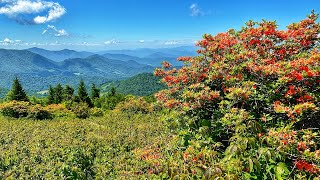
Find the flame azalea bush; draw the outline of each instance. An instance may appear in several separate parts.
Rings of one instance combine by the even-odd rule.
[[[72,112],[66,108],[66,105],[62,104],[51,104],[46,106],[45,105],[44,109],[53,115],[55,118],[60,117],[72,116]]]
[[[131,113],[144,113],[146,114],[151,113],[155,110],[154,109],[152,105],[153,104],[148,103],[144,98],[140,97],[131,97],[129,96],[125,101],[121,102],[115,107],[115,111],[119,112],[120,111]]]
[[[268,21],[256,22],[250,21],[239,31],[233,30],[213,36],[206,33],[199,43],[198,57],[181,57],[177,59],[186,63],[181,69],[172,68],[169,63],[163,62],[163,68],[155,69],[155,75],[161,76],[169,88],[160,92],[156,95],[158,100],[163,106],[180,111],[182,115],[180,123],[185,127],[181,134],[186,151],[191,147],[204,148],[213,147],[215,156],[200,172],[190,166],[190,171],[186,171],[192,176],[235,179],[239,178],[258,179],[316,178],[320,176],[320,162],[319,158],[320,146],[320,65],[319,40],[320,26],[317,21],[318,15],[313,12],[306,19],[288,26],[286,30],[278,30],[275,22]]]
[[[45,109],[40,105],[32,105],[31,103],[22,101],[11,101],[6,103],[0,104],[0,111],[2,114],[4,116],[16,118],[25,118],[42,120],[47,119],[51,119],[51,113]]]

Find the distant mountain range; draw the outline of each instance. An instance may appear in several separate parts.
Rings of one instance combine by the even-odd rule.
[[[192,56],[196,55],[196,50],[197,48],[193,46],[180,46],[182,47],[166,48],[161,48],[155,49],[147,48],[143,48],[131,50],[110,50],[106,51],[98,52],[98,54],[103,54],[107,53],[112,54],[123,54],[137,57],[144,58],[149,56],[153,54],[159,53],[165,56],[173,57],[188,56]]]
[[[12,80],[15,76],[19,77],[25,85],[27,90],[32,91],[39,91],[47,89],[49,85],[54,85],[58,83],[74,85],[81,79],[87,80],[89,82],[94,82],[98,84],[109,82],[114,80],[125,79],[144,72],[152,72],[155,67],[161,66],[161,62],[166,60],[170,62],[175,66],[179,66],[183,64],[175,59],[180,56],[194,56],[196,51],[195,47],[179,47],[177,48],[147,49],[125,50],[116,50],[93,53],[84,51],[80,52],[66,49],[58,51],[53,51],[37,48],[32,48],[24,50],[16,50],[0,49],[0,88],[10,88]]]
[[[183,64],[175,59],[181,56],[196,56],[196,48],[192,46],[182,46],[184,47],[166,48],[152,49],[144,48],[132,50],[112,50],[99,52],[95,53],[82,51],[82,52],[71,50],[66,49],[58,51],[51,51],[43,49],[37,48],[31,48],[26,50],[38,54],[51,60],[57,62],[61,62],[67,59],[82,58],[86,58],[95,54],[100,55],[109,59],[112,59],[124,61],[131,61],[129,60],[135,61],[139,63],[154,66],[161,66],[161,62],[167,61],[176,66],[182,65]]]
[[[88,57],[92,55],[94,55],[94,53],[88,52],[80,52],[72,50],[66,49],[58,51],[51,51],[39,48],[33,47],[35,48],[26,49],[29,51],[35,53],[52,60],[58,62],[59,62],[63,61],[67,59],[80,58],[84,58]]]
[[[15,76],[20,77],[28,90],[35,91],[46,89],[51,84],[53,85],[61,79],[62,83],[74,84],[78,82],[80,78],[93,80],[100,83],[107,82],[111,80],[126,78],[144,72],[152,72],[154,67],[138,63],[134,61],[124,61],[111,59],[98,55],[94,55],[84,58],[78,58],[68,59],[58,62],[49,59],[40,55],[27,50],[10,50],[0,49],[0,68],[1,76],[0,87],[9,88],[11,84],[12,80]]]
[[[112,50],[100,52],[97,53],[102,55],[113,59],[126,60],[131,59],[143,64],[147,64],[153,66],[161,66],[161,62],[166,61],[170,62],[172,65],[176,66],[180,66],[183,64],[175,59],[179,58],[177,57],[184,56],[194,56],[198,54],[196,52],[197,48],[193,46],[181,46],[183,47],[168,48],[150,49],[146,48],[131,50]]]

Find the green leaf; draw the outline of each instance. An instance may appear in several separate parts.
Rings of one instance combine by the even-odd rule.
[[[261,166],[259,162],[256,158],[253,158],[253,161],[257,168],[256,169],[259,173],[261,170]]]
[[[253,170],[253,163],[252,159],[248,159],[249,168],[250,174]]]
[[[278,180],[282,180],[286,179],[286,178],[290,172],[287,167],[285,163],[281,162],[280,161],[274,169],[276,177]]]

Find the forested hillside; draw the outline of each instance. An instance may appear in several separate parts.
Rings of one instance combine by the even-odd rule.
[[[102,86],[101,88],[103,92],[109,92],[112,88],[116,88],[119,93],[126,94],[130,94],[138,96],[148,96],[153,94],[165,88],[166,86],[162,83],[160,78],[159,77],[155,77],[152,73],[143,73],[130,78],[129,78],[125,80],[118,81],[114,81],[103,85]]]

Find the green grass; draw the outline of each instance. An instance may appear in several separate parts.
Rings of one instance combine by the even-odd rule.
[[[162,115],[158,114],[140,114],[132,115],[124,113],[110,113],[104,117],[98,118],[90,118],[85,120],[75,119],[58,119],[45,121],[41,121],[17,119],[10,119],[0,116],[0,179],[10,178],[15,179],[21,178],[32,179],[93,179],[103,179],[107,178],[134,179],[136,175],[143,173],[146,164],[138,159],[134,151],[153,145],[161,146],[165,147],[171,136],[166,127],[161,119]]]

